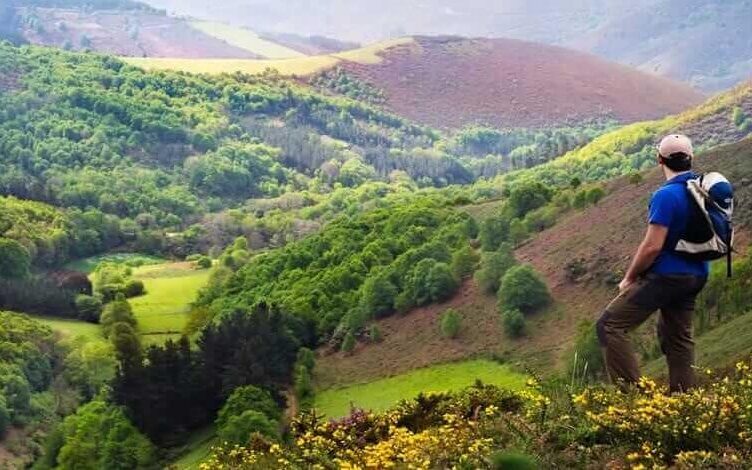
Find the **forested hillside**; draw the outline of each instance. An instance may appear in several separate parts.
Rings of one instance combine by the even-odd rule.
[[[431,186],[464,183],[517,168],[532,166],[583,144],[608,128],[609,124],[595,122],[588,127],[532,131],[470,128],[452,137],[441,134],[352,99],[329,97],[272,75],[204,77],[162,72],[145,72],[108,57],[2,45],[0,63],[4,77],[0,83],[0,131],[0,150],[3,154],[0,194],[44,202],[76,211],[99,227],[89,227],[100,235],[90,242],[108,248],[113,239],[136,244],[142,251],[187,253],[207,247],[205,224],[199,223],[206,214],[233,207],[239,208],[247,199],[274,198],[298,192],[304,206],[324,202],[325,195],[341,188],[355,188],[369,182],[406,179],[410,185]],[[103,239],[106,224],[110,242]],[[250,211],[262,217],[265,210]],[[80,246],[80,253],[93,251]]]

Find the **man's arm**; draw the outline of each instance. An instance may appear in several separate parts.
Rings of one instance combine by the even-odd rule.
[[[624,278],[621,282],[619,286],[620,291],[624,291],[636,281],[639,276],[651,267],[663,248],[668,232],[668,227],[656,224],[650,224],[644,239],[640,245]]]

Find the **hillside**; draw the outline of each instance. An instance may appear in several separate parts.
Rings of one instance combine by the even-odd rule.
[[[383,94],[385,106],[395,113],[425,125],[441,128],[457,128],[475,123],[499,127],[545,127],[558,126],[600,118],[628,122],[657,118],[689,108],[701,102],[703,98],[700,93],[686,86],[603,61],[595,57],[561,48],[511,40],[417,37],[390,41],[343,53],[275,61],[147,59],[131,59],[131,63],[153,69],[168,69],[212,73],[240,71],[257,74],[270,67],[285,75],[308,76],[338,67],[359,81]]]
[[[67,1],[45,0],[11,0],[0,12],[3,25],[0,29],[0,37],[6,37],[12,41],[82,51],[88,50],[128,57],[215,58],[228,58],[243,59],[304,57],[304,53],[285,46],[271,38],[262,38],[251,30],[216,22],[194,20],[190,18],[167,15],[165,11],[154,9],[141,2],[97,0],[73,0]],[[319,50],[301,38],[299,49]]]
[[[379,343],[359,343],[353,355],[331,354],[324,348],[314,376],[318,386],[324,388],[368,381],[436,363],[458,360],[483,354],[517,360],[535,369],[550,372],[559,368],[564,354],[569,351],[580,320],[595,318],[613,294],[614,285],[643,234],[645,210],[650,192],[660,183],[660,173],[654,169],[654,151],[651,143],[660,135],[673,130],[686,132],[697,137],[697,143],[733,143],[749,134],[736,128],[730,120],[730,111],[735,107],[743,108],[747,114],[752,110],[752,88],[747,85],[715,98],[697,109],[658,122],[629,126],[605,135],[580,149],[544,165],[498,178],[494,185],[509,184],[509,180],[523,181],[527,178],[560,186],[566,185],[575,176],[601,180],[635,171],[630,169],[651,168],[637,186],[624,177],[606,184],[607,197],[591,208],[567,213],[554,226],[536,234],[518,248],[514,256],[521,262],[531,263],[544,277],[553,294],[554,304],[545,312],[531,317],[528,321],[531,334],[529,339],[509,340],[502,330],[496,296],[484,294],[473,280],[467,280],[452,297],[444,302],[415,309],[404,315],[393,316],[376,322],[384,337]],[[736,217],[742,228],[750,225],[752,218],[746,202],[752,198],[749,165],[752,154],[752,141],[748,139],[740,143],[710,150],[699,157],[700,168],[721,171],[738,184],[739,209]],[[457,339],[448,342],[439,332],[439,316],[449,308],[459,311],[463,317],[463,328]],[[501,200],[467,206],[462,208],[480,221],[496,215],[504,204]],[[574,262],[586,271],[573,283],[566,273]]]
[[[392,48],[383,53],[384,59],[376,65],[342,64],[344,68],[362,80],[384,91],[389,109],[422,123],[437,127],[456,127],[479,123],[499,127],[530,126],[539,127],[566,122],[587,120],[595,116],[607,116],[624,123],[657,118],[684,110],[702,101],[702,96],[688,87],[609,63],[592,56],[559,48],[512,40],[417,37],[414,43]]]
[[[177,12],[230,22],[261,30],[280,32],[293,31],[307,35],[321,34],[359,42],[373,42],[400,35],[451,35],[513,38],[569,47],[676,80],[685,81],[708,91],[719,91],[749,78],[752,68],[752,45],[745,32],[752,20],[752,8],[746,0],[607,0],[514,0],[501,2],[489,0],[451,0],[406,3],[398,0],[386,0],[382,2],[327,0],[312,3],[304,1],[280,3],[273,0],[233,0],[224,2],[221,8],[209,7],[201,0],[148,0],[151,4]]]

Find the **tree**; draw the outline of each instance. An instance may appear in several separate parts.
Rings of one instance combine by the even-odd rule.
[[[529,235],[528,229],[524,221],[516,218],[511,221],[509,231],[509,240],[512,244],[516,246],[526,239]]]
[[[207,256],[201,256],[196,260],[196,264],[197,268],[202,269],[208,269],[212,267],[212,259]]]
[[[440,316],[440,331],[444,337],[452,339],[456,338],[460,331],[462,319],[459,313],[453,309],[448,309]]]
[[[106,305],[100,319],[100,324],[102,325],[103,331],[106,337],[110,335],[115,324],[120,323],[124,323],[130,325],[134,330],[137,326],[137,322],[134,316],[130,305],[123,294],[117,294],[115,300]]]
[[[31,258],[27,249],[17,241],[5,238],[0,238],[0,278],[18,279],[22,279],[28,276],[31,263]]]
[[[481,242],[481,246],[484,251],[494,251],[509,237],[509,222],[508,218],[498,215],[492,216],[482,222],[480,227],[479,236]]]
[[[480,257],[471,246],[468,245],[461,248],[452,255],[451,268],[452,274],[458,279],[463,279],[472,275],[475,271],[480,260]]]
[[[215,422],[217,429],[221,429],[229,423],[231,418],[238,416],[249,410],[251,410],[261,413],[272,421],[278,421],[281,417],[281,411],[279,407],[272,398],[268,391],[267,391],[251,385],[236,388],[221,409]]]
[[[359,158],[352,158],[343,164],[340,170],[338,180],[344,185],[350,187],[356,187],[376,177],[375,169],[371,166],[365,163]]]
[[[605,190],[599,186],[595,186],[588,191],[587,195],[587,199],[590,204],[596,205],[605,195]]]
[[[524,315],[517,309],[506,309],[501,312],[503,328],[508,337],[515,338],[521,337],[524,333],[526,327]]]
[[[156,463],[156,454],[154,446],[130,423],[121,409],[108,404],[101,399],[97,399],[79,408],[74,415],[67,417],[60,426],[60,431],[62,444],[56,456],[48,456],[48,461],[56,461],[60,470],[95,470],[103,468],[122,469],[149,469]]]
[[[547,186],[537,181],[525,181],[515,185],[511,190],[507,206],[515,217],[524,217],[527,213],[544,205],[550,201],[553,195],[552,190]]]
[[[390,280],[386,272],[382,272],[371,276],[366,279],[361,288],[361,298],[360,305],[364,311],[378,318],[390,313],[394,308],[394,301],[398,291],[396,287]]]
[[[97,296],[82,295],[76,296],[75,303],[79,318],[82,320],[93,323],[98,323],[103,309],[101,298]]]
[[[262,413],[254,410],[248,410],[237,416],[232,416],[225,425],[218,429],[218,436],[222,442],[238,445],[246,445],[253,434],[257,433],[266,438],[274,440],[279,439],[279,435],[278,424],[274,422]]]
[[[126,298],[138,297],[146,293],[145,287],[143,281],[136,279],[129,279],[125,284],[122,290]]]
[[[476,273],[475,279],[481,289],[485,292],[491,294],[495,294],[498,290],[501,283],[501,279],[507,271],[517,263],[509,245],[503,245],[498,251],[486,253],[482,256],[480,268]]]
[[[498,301],[500,309],[507,310],[518,309],[524,313],[529,313],[548,304],[550,300],[550,295],[547,287],[530,265],[520,265],[509,269],[502,279],[498,294]]]

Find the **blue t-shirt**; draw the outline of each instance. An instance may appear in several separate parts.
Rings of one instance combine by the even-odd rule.
[[[673,249],[686,229],[690,214],[691,206],[690,196],[686,188],[686,184],[689,179],[697,177],[693,173],[689,172],[677,176],[668,181],[653,194],[649,208],[649,224],[661,225],[668,228],[667,238],[663,249],[648,272],[666,275],[677,274],[707,277],[709,273],[709,263],[702,261],[692,261],[676,253]]]

